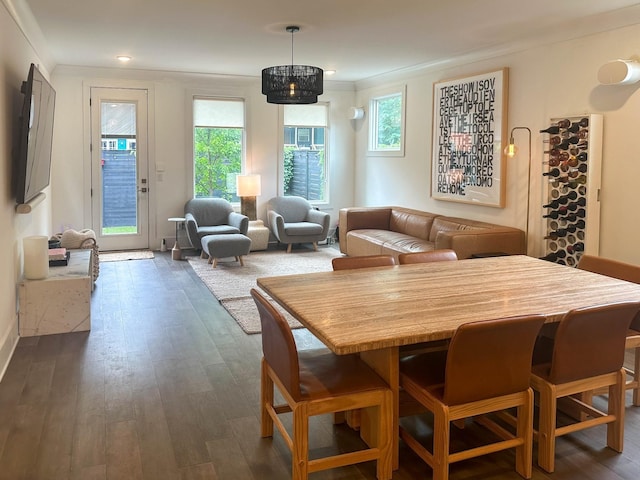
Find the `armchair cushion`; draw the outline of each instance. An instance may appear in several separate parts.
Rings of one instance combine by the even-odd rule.
[[[187,233],[190,242],[193,247],[198,249],[201,248],[201,239],[207,235],[222,234],[241,234],[246,235],[248,228],[248,217],[234,211],[232,205],[226,200],[219,198],[195,198],[190,200],[186,203],[184,208]]]

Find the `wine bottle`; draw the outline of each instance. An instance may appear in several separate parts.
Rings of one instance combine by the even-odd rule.
[[[585,175],[581,175],[574,178],[569,178],[568,183],[572,184],[572,188],[574,188],[580,184],[586,184],[587,180],[587,178]]]
[[[560,205],[559,199],[556,199],[545,205],[543,205],[543,208],[550,208],[555,209],[559,207]]]
[[[580,126],[578,122],[574,122],[568,127],[567,128],[568,131],[572,133],[575,133],[579,131],[581,127]]]
[[[573,229],[574,226],[576,230],[584,229],[585,228],[585,224],[584,220],[580,219],[581,220],[577,220],[576,222],[566,226],[565,228],[569,229],[570,225]]]
[[[547,172],[542,173],[543,176],[549,176],[556,177],[560,176],[561,172],[558,168],[553,168]]]
[[[547,164],[551,167],[559,166],[560,162],[559,158],[555,157],[550,157],[548,161],[544,162],[541,163],[546,164]]]
[[[556,148],[552,148],[552,149],[544,151],[545,154],[549,154],[551,156],[557,156],[557,155],[562,152],[560,150]]]
[[[581,127],[588,127],[589,123],[589,118],[585,117],[578,122]]]
[[[540,133],[556,134],[559,133],[560,129],[560,127],[556,125],[553,125],[549,127],[540,131]]]
[[[550,145],[555,146],[561,143],[562,142],[562,138],[559,136],[551,136],[549,139],[544,141],[545,143],[549,143]]]
[[[542,216],[542,218],[547,218],[556,219],[560,217],[560,212],[557,210],[553,210],[548,213]]]
[[[569,136],[563,140],[569,142],[569,144],[577,144],[579,143],[581,139],[577,136]]]
[[[564,250],[558,250],[558,251],[550,253],[543,257],[540,257],[541,260],[545,260],[549,261],[554,262],[557,260],[562,259],[566,257],[566,251]]]
[[[566,119],[562,119],[557,122],[557,126],[561,128],[566,128],[570,127],[572,122],[570,120]]]
[[[583,163],[573,167],[572,171],[583,173],[586,173],[587,169],[587,164]]]
[[[566,139],[560,143],[556,144],[556,148],[560,149],[561,150],[566,150],[568,149],[570,144],[568,140],[569,139]]]
[[[557,229],[557,230],[550,232],[549,232],[548,236],[554,239],[567,236],[569,232],[565,229]]]
[[[586,216],[586,212],[584,208],[579,208],[574,212],[566,216],[566,220],[569,222],[575,222],[580,219],[584,218]]]

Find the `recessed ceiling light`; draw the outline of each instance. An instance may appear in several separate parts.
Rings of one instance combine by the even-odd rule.
[[[131,59],[131,57],[126,55],[119,55],[115,58],[121,62],[125,63],[130,61]]]
[[[327,75],[334,75],[336,72],[336,70],[324,70],[324,74]]]

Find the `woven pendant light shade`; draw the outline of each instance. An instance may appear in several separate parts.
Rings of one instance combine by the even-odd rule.
[[[321,68],[307,65],[293,65],[293,33],[299,31],[299,27],[295,26],[289,26],[285,30],[292,34],[292,64],[269,67],[262,70],[262,92],[267,98],[267,103],[282,104],[308,104],[317,103],[319,95],[323,94],[323,71]]]
[[[323,94],[323,70],[317,67],[304,65],[284,65],[280,66],[269,67],[262,70],[262,93],[267,96],[267,103],[284,104],[306,104],[317,103],[319,95]]]

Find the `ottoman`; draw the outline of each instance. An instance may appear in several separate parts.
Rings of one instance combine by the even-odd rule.
[[[242,257],[250,252],[251,244],[251,239],[244,235],[240,234],[217,234],[203,237],[201,241],[202,249],[202,257],[205,258],[205,253],[209,258],[209,263],[213,265],[216,269],[218,258],[233,257],[240,262],[240,265],[244,265]]]

